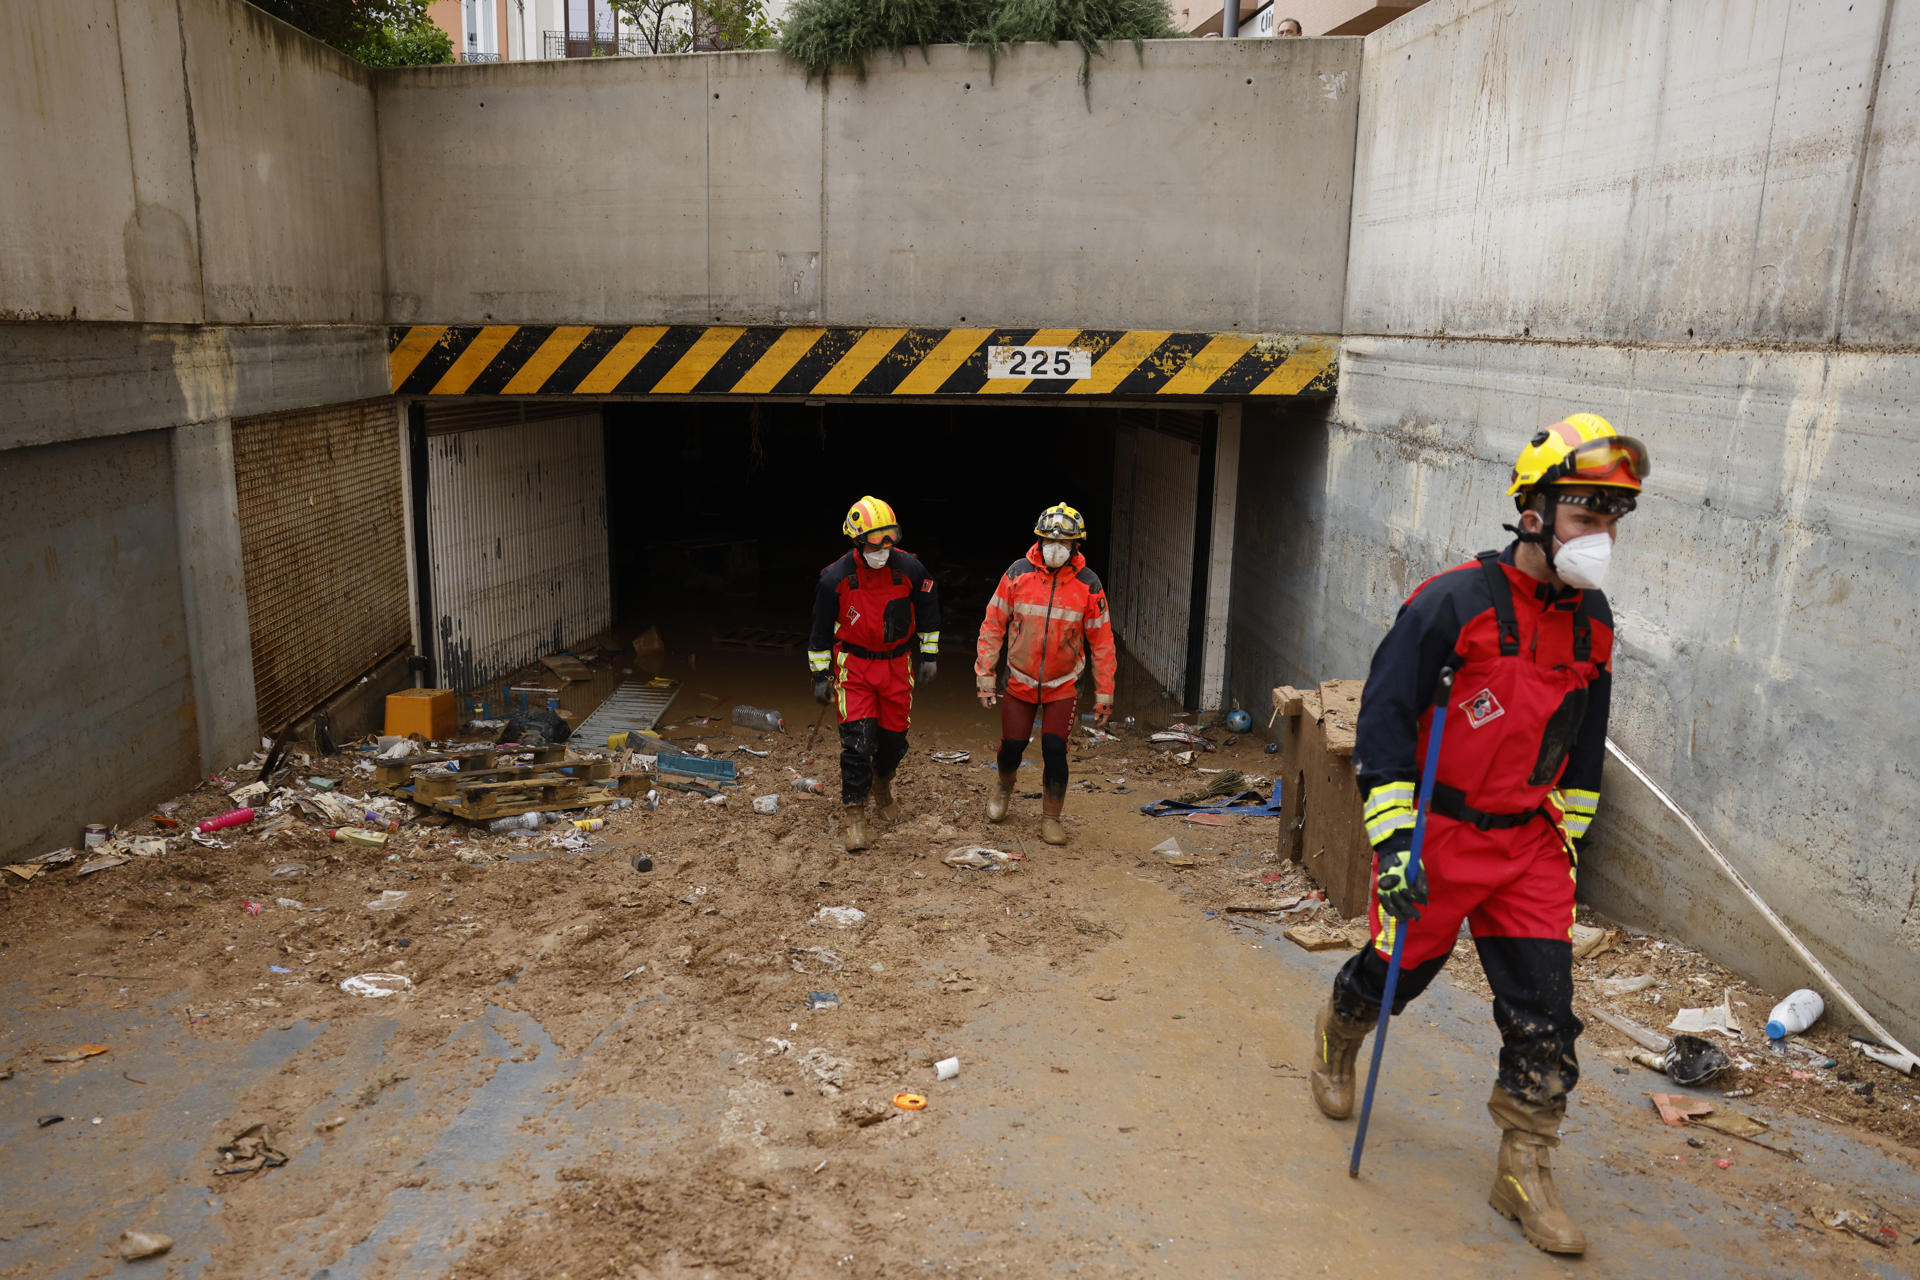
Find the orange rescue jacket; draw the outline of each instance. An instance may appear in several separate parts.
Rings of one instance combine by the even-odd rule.
[[[1007,694],[1029,702],[1048,702],[1075,697],[1077,679],[1086,668],[1088,649],[1092,654],[1097,707],[1113,705],[1117,656],[1107,599],[1099,579],[1078,551],[1059,571],[1045,568],[1038,541],[1006,571],[988,605],[978,639],[975,671],[980,692],[994,692],[998,658],[1004,636],[1009,668]]]

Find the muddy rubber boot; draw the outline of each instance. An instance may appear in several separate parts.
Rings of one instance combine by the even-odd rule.
[[[892,793],[890,777],[882,777],[876,774],[874,778],[871,794],[875,817],[881,822],[889,826],[896,824],[901,816],[901,808]]]
[[[870,838],[866,822],[865,804],[844,804],[843,811],[843,847],[849,852],[863,851],[870,846]]]
[[[1350,1019],[1339,1013],[1331,996],[1316,1016],[1313,1031],[1313,1065],[1310,1071],[1310,1091],[1317,1106],[1329,1118],[1346,1119],[1351,1116],[1355,1102],[1356,1059],[1365,1037],[1373,1028],[1374,1022]]]
[[[1493,1208],[1518,1223],[1530,1244],[1554,1254],[1580,1254],[1586,1250],[1586,1237],[1561,1203],[1551,1172],[1551,1152],[1559,1144],[1558,1129],[1565,1110],[1564,1099],[1546,1105],[1523,1101],[1496,1086],[1487,1106],[1503,1133],[1497,1160],[1496,1180],[1489,1202]]]
[[[1060,820],[1064,804],[1064,796],[1043,796],[1042,838],[1045,843],[1056,846],[1065,846],[1068,842],[1068,835]]]
[[[1001,770],[998,775],[997,787],[989,798],[987,806],[987,815],[990,822],[998,823],[1004,820],[1008,813],[1018,773]]]

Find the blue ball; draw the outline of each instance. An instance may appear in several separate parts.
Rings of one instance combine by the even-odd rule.
[[[1226,722],[1228,729],[1234,733],[1245,733],[1251,728],[1252,722],[1250,714],[1244,710],[1235,710],[1228,715]]]

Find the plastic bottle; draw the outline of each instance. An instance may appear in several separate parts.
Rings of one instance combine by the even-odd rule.
[[[1824,1002],[1820,994],[1810,989],[1800,989],[1791,994],[1773,1008],[1766,1026],[1766,1035],[1775,1040],[1803,1032],[1813,1025],[1824,1014]]]
[[[602,818],[585,818],[572,820],[572,826],[581,831],[597,831],[603,829],[606,824],[606,820]]]
[[[738,705],[733,708],[731,719],[734,725],[769,732],[777,732],[784,731],[784,722],[778,710],[762,709],[744,705]]]
[[[794,790],[814,794],[824,794],[826,790],[825,784],[819,778],[795,776],[790,782]]]
[[[250,807],[235,810],[204,820],[197,824],[195,829],[203,834],[251,822],[255,816],[255,811]]]
[[[394,819],[370,810],[364,813],[362,820],[362,826],[371,829],[390,833],[399,831],[400,823]]]
[[[499,834],[522,830],[535,830],[540,826],[544,815],[538,812],[528,813],[495,819],[488,823],[489,832]]]
[[[329,831],[330,839],[335,842],[356,844],[368,847],[384,847],[387,841],[387,835],[383,832],[373,831],[360,828],[339,828]]]

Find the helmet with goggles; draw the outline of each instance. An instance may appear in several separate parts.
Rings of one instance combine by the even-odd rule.
[[[1045,510],[1036,521],[1034,533],[1044,539],[1067,541],[1080,540],[1086,538],[1086,527],[1084,518],[1078,510],[1064,503],[1059,503]]]
[[[900,529],[894,510],[887,502],[869,495],[861,498],[851,507],[843,524],[843,534],[855,542],[876,548],[889,547],[897,545]]]
[[[1514,498],[1517,509],[1524,509],[1534,493],[1544,489],[1558,502],[1586,507],[1601,514],[1616,515],[1632,511],[1645,478],[1650,474],[1650,460],[1645,446],[1635,438],[1619,435],[1607,420],[1592,413],[1577,413],[1535,434],[1514,462],[1508,494]],[[1567,493],[1559,490],[1575,486],[1600,492]]]

